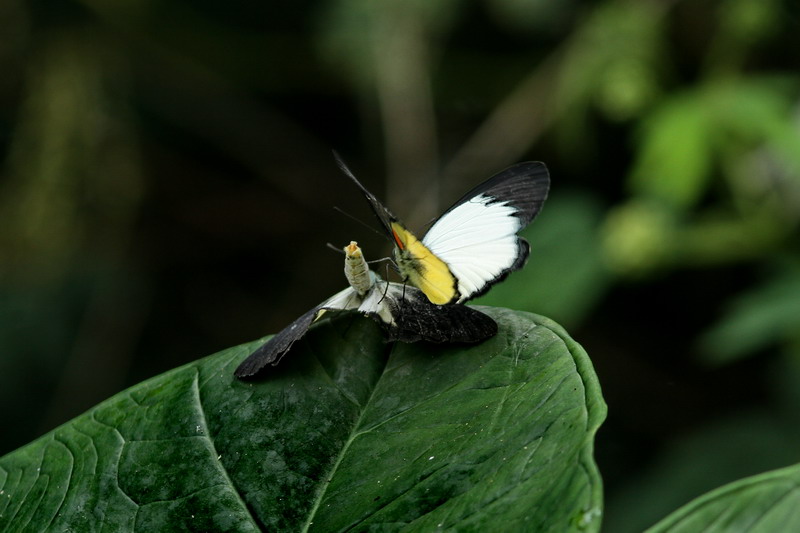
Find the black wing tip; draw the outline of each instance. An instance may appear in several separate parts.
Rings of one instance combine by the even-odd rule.
[[[546,163],[539,161],[523,161],[521,162],[515,163],[507,167],[507,168],[500,172],[501,173],[511,169],[526,170],[526,172],[540,174],[549,174]]]
[[[377,198],[374,194],[369,191],[355,176],[353,172],[349,169],[337,152],[333,150],[334,157],[340,169],[360,190],[367,200],[376,217],[384,229],[387,238],[392,240],[391,223],[398,221],[397,217],[392,214]]]
[[[237,379],[245,381],[255,378],[259,372],[263,367],[256,369],[242,369],[240,365],[234,372],[234,375]]]
[[[550,173],[546,163],[539,161],[527,161],[514,164],[498,172],[486,181],[486,184],[494,180],[498,183],[517,178],[530,182],[530,186],[538,190],[541,189],[549,190],[550,182]]]
[[[513,164],[494,174],[487,180],[487,182],[493,179],[498,179],[505,180],[514,177],[524,176],[537,183],[545,183],[549,185],[550,181],[550,174],[547,165],[541,161],[525,161]]]
[[[260,373],[268,366],[277,366],[285,355],[291,350],[296,341],[304,337],[312,323],[318,318],[317,313],[324,308],[324,303],[306,312],[282,330],[270,338],[250,354],[234,371],[234,376],[240,379],[253,377]]]
[[[458,206],[485,192],[495,199],[492,202],[506,201],[517,209],[516,215],[522,222],[523,226],[529,224],[539,212],[549,193],[550,183],[550,176],[546,164],[540,161],[527,161],[514,164],[496,173],[471,189],[439,216],[432,224],[434,224]]]
[[[370,194],[358,180],[340,155],[336,150],[332,150],[333,157],[339,169],[348,177],[366,194]]]
[[[525,191],[524,195],[520,195],[517,202],[513,202],[517,210],[517,217],[521,220],[523,227],[528,225],[540,212],[549,194],[551,180],[548,169],[543,162],[533,161],[535,162],[525,162],[514,165],[496,175],[499,184],[516,178],[521,180],[520,189]]]
[[[234,376],[239,379],[244,380],[254,378],[259,374],[268,366],[276,366],[291,347],[291,345],[281,352],[275,350],[278,346],[273,337],[258,348],[247,357],[234,371]]]
[[[245,381],[256,378],[258,375],[264,368],[264,366],[260,366],[252,368],[248,366],[244,368],[240,365],[234,372],[234,375],[237,379]]]
[[[262,378],[268,367],[276,368],[285,354],[285,353],[273,361],[255,365],[249,365],[245,367],[246,359],[234,372],[234,376],[238,379],[244,381],[248,381]]]

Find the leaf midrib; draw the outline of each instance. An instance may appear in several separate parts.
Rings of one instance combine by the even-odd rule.
[[[202,400],[199,381],[199,370],[195,368],[191,385],[194,398],[198,411],[203,433],[206,437],[212,456],[212,460],[217,464],[217,469],[222,475],[225,482],[230,487],[231,491],[236,497],[242,509],[249,515],[251,520],[254,525],[258,526],[259,523],[234,483],[227,470],[221,462],[221,455],[217,449],[212,436],[210,430]]]
[[[392,343],[389,348],[389,352],[383,360],[383,364],[380,373],[362,407],[358,417],[353,425],[347,440],[342,447],[335,461],[329,470],[323,476],[322,486],[319,488],[312,506],[308,513],[307,519],[300,531],[303,533],[307,533],[312,525],[317,512],[326,494],[332,478],[348,451],[354,440],[364,433],[357,430],[361,427],[364,415],[367,411],[374,395],[386,373],[386,369],[393,350],[397,343]]]

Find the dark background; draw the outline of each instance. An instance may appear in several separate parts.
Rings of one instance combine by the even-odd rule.
[[[800,255],[800,10],[792,0],[611,1],[270,1],[29,2],[5,0],[0,7],[0,454],[9,452],[132,384],[205,355],[274,332],[345,285],[341,257],[324,246],[357,240],[371,259],[388,254],[388,243],[332,206],[375,226],[364,200],[336,168],[330,150],[337,149],[364,183],[412,227],[424,232],[424,224],[470,187],[517,160],[543,160],[552,172],[552,192],[542,214],[525,233],[533,249],[529,264],[478,302],[533,311],[558,320],[586,348],[596,367],[610,411],[595,446],[607,496],[606,531],[638,531],[692,497],[732,479],[800,461]]]

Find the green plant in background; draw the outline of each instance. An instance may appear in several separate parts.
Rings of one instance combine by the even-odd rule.
[[[3,319],[0,344],[3,355],[0,367],[7,399],[58,382],[52,395],[34,394],[22,401],[20,420],[3,431],[12,436],[20,426],[36,424],[36,420],[23,412],[28,407],[39,413],[41,429],[63,421],[63,406],[75,401],[97,401],[84,391],[96,388],[109,395],[123,388],[133,351],[130,343],[139,333],[147,295],[146,285],[131,267],[131,237],[144,192],[141,154],[125,95],[124,74],[112,51],[97,48],[91,38],[74,30],[47,33],[26,59],[24,95],[16,114],[14,132],[10,137],[0,182],[0,315]],[[8,26],[19,25],[12,33],[24,33],[25,21],[9,16]],[[110,361],[107,355],[112,350],[117,354]]]
[[[800,527],[800,518],[797,513],[798,495],[796,488],[800,469],[796,466],[741,480],[721,488],[699,498],[647,530],[647,533],[669,532],[673,533],[702,531],[713,532],[748,531],[792,531]]]
[[[778,2],[738,1],[715,5],[718,14],[696,76],[690,84],[678,84],[664,24],[667,4],[645,5],[633,10],[615,9],[611,3],[598,20],[608,35],[625,35],[633,54],[616,54],[618,67],[602,53],[618,41],[597,39],[584,49],[584,64],[603,66],[594,70],[576,69],[586,92],[582,97],[582,120],[556,124],[566,131],[566,147],[587,146],[575,140],[591,131],[587,109],[595,109],[610,120],[630,124],[633,157],[625,181],[627,197],[607,211],[598,232],[603,260],[611,276],[642,285],[676,271],[722,269],[738,265],[758,265],[755,283],[727,304],[729,311],[694,343],[703,360],[718,365],[780,345],[787,358],[781,362],[780,379],[772,382],[771,408],[757,407],[736,416],[717,420],[666,446],[660,457],[618,492],[608,506],[608,531],[638,531],[693,494],[699,494],[724,480],[797,461],[797,396],[783,391],[800,387],[796,376],[798,316],[796,310],[800,295],[796,272],[800,177],[800,124],[797,119],[799,78],[796,73],[755,73],[748,70],[748,57],[781,32],[783,8]],[[666,520],[655,531],[732,530],[741,518],[732,511],[729,517],[704,503],[687,508],[690,521]],[[775,502],[767,493],[786,482],[768,474],[768,491],[730,489],[723,504],[734,507],[743,501],[763,499],[766,510]],[[792,526],[766,511],[761,523],[736,525],[769,531],[792,530]],[[687,310],[710,305],[726,307],[699,292],[684,303]],[[665,329],[681,315],[664,316]],[[792,494],[778,489],[776,499]],[[643,31],[638,38],[631,34],[634,27]],[[630,23],[631,16],[643,19],[637,24]]]
[[[703,350],[710,362],[717,364],[724,364],[768,348],[773,345],[780,345],[784,347],[785,354],[790,357],[796,357],[800,352],[800,282],[800,265],[794,257],[783,261],[777,260],[772,272],[765,272],[765,281],[758,286],[741,294],[737,299],[731,302],[730,309],[720,321],[700,339]]]

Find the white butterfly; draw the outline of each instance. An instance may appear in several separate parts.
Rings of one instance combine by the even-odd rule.
[[[546,166],[540,162],[525,162],[514,165],[500,172],[468,192],[434,222],[421,241],[410,231],[371,193],[357,179],[337,155],[337,162],[346,175],[351,178],[364,194],[387,235],[395,243],[394,258],[395,264],[404,280],[420,289],[433,304],[461,303],[485,293],[494,284],[502,280],[511,272],[523,267],[531,250],[528,242],[517,235],[539,212],[548,194],[550,181]]]

